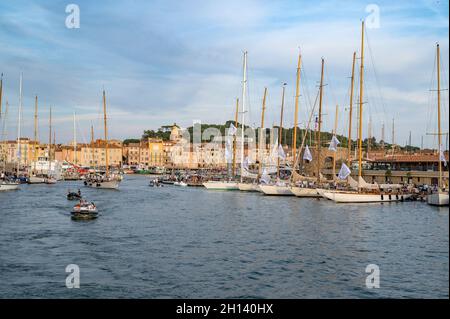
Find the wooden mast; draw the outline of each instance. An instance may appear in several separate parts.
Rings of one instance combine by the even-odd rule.
[[[245,114],[246,110],[245,110],[247,83],[247,51],[244,52],[243,71],[243,79],[242,100],[242,123],[241,140],[242,138],[241,145],[241,169],[240,180],[242,183],[243,179],[243,175],[244,155],[244,142],[245,120]]]
[[[351,159],[352,143],[351,139],[352,131],[352,117],[353,105],[354,85],[354,76],[355,70],[356,52],[353,52],[352,72],[351,79],[350,99],[349,112],[349,118],[348,139],[348,152],[347,165],[350,166],[351,164]]]
[[[338,115],[338,105],[336,105],[335,116],[334,130],[333,134],[335,137],[337,133]],[[336,157],[337,149],[334,153],[333,151],[333,180],[336,179]]]
[[[94,129],[92,123],[91,125],[91,137],[90,146],[91,158],[92,164],[93,164],[95,168],[96,166],[94,162],[94,147],[95,149],[94,140]]]
[[[21,72],[20,76],[20,80],[19,99],[19,105],[18,124],[17,143],[17,160],[18,158],[17,165],[17,177],[19,177],[20,168],[21,154],[21,144],[20,140],[21,132],[21,126],[22,106],[22,86],[23,76]]]
[[[301,65],[301,55],[299,52],[298,61],[297,71],[296,78],[296,85],[295,106],[294,123],[293,140],[292,147],[293,161],[295,161],[296,152],[297,144],[297,136],[298,116],[299,101],[300,91],[300,85]]]
[[[2,100],[3,84],[3,73],[1,73],[0,82],[0,120],[2,117]]]
[[[317,179],[320,183],[320,175],[321,163],[320,159],[321,151],[321,133],[322,113],[323,89],[324,64],[324,59],[322,57],[321,68],[321,77],[320,84],[319,105],[319,112],[318,125],[317,146]]]
[[[74,141],[73,139],[74,147],[74,164],[77,164],[77,147],[76,130],[76,114],[74,111],[73,116],[73,127]]]
[[[259,137],[259,151],[258,153],[259,157],[258,162],[259,160],[258,171],[258,180],[262,173],[262,162],[263,156],[261,146],[262,144],[265,145],[265,137],[264,122],[266,105],[267,89],[265,86],[262,104],[261,123],[261,125]]]
[[[52,147],[51,143],[52,139],[52,109],[50,106],[49,117],[49,138],[48,157],[48,161],[51,162],[51,157]]]
[[[6,139],[4,139],[6,136],[6,118],[8,114],[9,106],[9,104],[7,100],[6,99],[5,108],[2,129],[2,136],[0,140],[3,146],[1,154],[2,164],[3,162],[2,172],[5,172],[6,164],[7,151],[6,150]]]
[[[442,183],[442,165],[440,157],[440,152],[444,150],[441,149],[441,120],[440,99],[440,49],[439,44],[437,44],[437,93],[438,123],[438,138],[439,152],[438,156],[439,176],[439,183],[438,187],[440,188],[443,186]]]
[[[103,101],[104,121],[104,129],[105,149],[105,155],[106,161],[105,159],[106,169],[106,177],[110,176],[109,175],[109,148],[108,144],[107,125],[106,105],[106,99],[105,90],[103,90]]]
[[[364,21],[362,21],[361,34],[361,52],[360,75],[360,83],[359,106],[359,138],[358,149],[359,153],[358,160],[358,177],[362,177],[362,130],[363,108],[363,86],[364,64]]]
[[[237,175],[236,174],[236,156],[237,138],[237,134],[234,134],[233,141],[233,159],[232,166],[233,176]],[[238,122],[239,104],[239,98],[236,98],[235,118],[235,123],[236,129],[238,126]]]
[[[282,144],[282,137],[283,123],[283,119],[284,105],[285,89],[286,83],[284,83],[282,89],[282,100],[281,107],[280,124],[278,142],[279,140],[278,149],[279,149]],[[280,177],[280,158],[278,155],[277,164],[277,179],[281,178]]]
[[[36,172],[36,167],[37,155],[39,146],[38,141],[38,132],[37,134],[38,126],[38,97],[36,94],[35,99],[35,104],[34,123],[34,143],[35,141],[34,148],[33,156],[34,166],[34,175]]]

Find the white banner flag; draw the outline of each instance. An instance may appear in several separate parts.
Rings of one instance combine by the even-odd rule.
[[[286,160],[286,156],[285,153],[281,144],[278,147],[278,157],[284,160],[285,158]]]
[[[228,130],[228,135],[230,136],[234,136],[236,134],[237,130],[237,128],[232,124],[234,123],[230,123],[230,126]]]
[[[439,158],[440,161],[443,162],[445,167],[447,166],[447,163],[443,149],[443,147],[444,146],[440,145]]]
[[[303,157],[304,160],[308,160],[310,163],[312,160],[313,159],[310,151],[308,145],[306,145]]]
[[[337,148],[340,143],[338,139],[337,139],[335,135],[334,134],[330,142],[329,149],[330,150],[336,152],[337,150]]]
[[[225,156],[227,163],[230,163],[232,160],[232,154],[233,156],[232,147],[232,142],[230,137],[228,137],[226,138],[225,149]]]
[[[339,179],[344,180],[350,175],[351,171],[348,166],[344,163],[343,162],[340,170],[338,176]]]

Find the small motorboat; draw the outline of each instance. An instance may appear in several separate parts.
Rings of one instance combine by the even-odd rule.
[[[163,187],[164,185],[157,179],[153,179],[151,180],[150,181],[149,186],[152,187]]]
[[[73,219],[88,219],[97,218],[98,214],[98,212],[97,208],[93,202],[89,202],[82,199],[81,199],[79,203],[73,207],[73,211],[71,213]]]
[[[49,177],[45,179],[45,184],[56,184],[57,180],[56,179],[52,177]]]
[[[67,195],[67,199],[70,200],[81,200],[82,198],[80,190],[77,191],[79,192],[72,192],[69,190]]]
[[[174,186],[180,186],[184,187],[188,186],[188,184],[182,181],[178,182],[179,181],[173,183]]]

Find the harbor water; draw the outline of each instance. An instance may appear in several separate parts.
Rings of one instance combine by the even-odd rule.
[[[59,182],[54,185],[21,185],[21,190],[0,193],[0,298],[381,298],[449,298],[449,209],[429,206],[421,202],[410,202],[383,204],[337,204],[326,200],[274,197],[236,191],[210,191],[200,187],[183,187],[169,186],[154,188],[148,186],[148,176],[125,176],[119,190],[100,190],[83,187],[81,181]],[[90,221],[75,221],[70,218],[70,212],[75,202],[66,200],[68,188],[75,190],[80,188],[83,195],[98,206],[100,217]],[[66,288],[66,266],[76,264],[80,271],[80,288]],[[379,267],[380,287],[369,289],[366,285],[366,267],[372,263]]]

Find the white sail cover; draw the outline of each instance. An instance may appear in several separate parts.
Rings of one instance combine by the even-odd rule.
[[[304,160],[307,160],[311,162],[312,160],[313,159],[310,151],[308,145],[306,145],[303,157]]]
[[[333,135],[333,136],[330,142],[329,149],[330,150],[336,152],[337,150],[337,148],[340,143],[336,136],[337,135]]]
[[[264,169],[262,173],[262,175],[260,179],[261,181],[262,182],[266,184],[268,184],[270,181],[270,177],[266,169]]]
[[[250,158],[247,156],[244,160],[242,167],[241,174],[244,178],[245,177],[256,179],[258,176],[258,175],[249,171],[249,166],[252,162]]]
[[[384,189],[399,189],[403,187],[402,185],[398,184],[379,184],[379,188]]]
[[[370,189],[379,189],[379,185],[375,183],[376,184],[370,184],[365,181],[360,175],[358,181],[358,186],[359,188]]]
[[[356,189],[358,188],[358,182],[349,175],[347,178],[347,180],[351,188]]]
[[[348,166],[344,163],[343,162],[340,170],[338,176],[339,179],[343,180],[347,179],[347,178],[351,173],[351,171]]]
[[[443,147],[441,143],[439,150],[439,161],[444,163],[445,168],[447,165],[447,163],[443,149]]]
[[[236,134],[237,130],[237,128],[232,124],[234,123],[230,123],[230,126],[228,130],[228,135],[230,136],[234,136]]]

